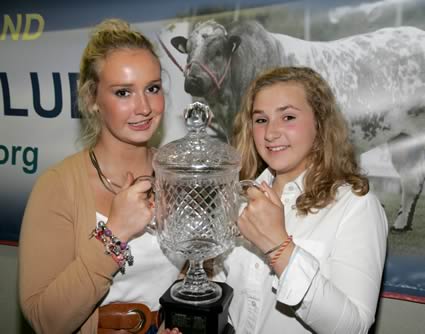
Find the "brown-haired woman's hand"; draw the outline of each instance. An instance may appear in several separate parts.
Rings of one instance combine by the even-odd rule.
[[[134,176],[129,172],[125,183],[115,197],[114,197],[108,219],[108,225],[114,235],[122,241],[128,241],[142,234],[143,234],[145,228],[152,220],[154,212],[153,206],[148,194],[148,193],[152,186],[149,181],[142,181],[134,183]]]
[[[259,189],[253,187],[249,188],[247,193],[248,203],[238,220],[238,225],[242,235],[256,246],[264,253],[268,250],[279,244],[286,239],[288,235],[285,229],[284,216],[284,208],[279,197],[273,189],[263,182]]]

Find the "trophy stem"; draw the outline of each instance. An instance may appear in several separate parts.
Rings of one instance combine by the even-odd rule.
[[[195,305],[212,303],[220,298],[222,294],[222,290],[220,286],[213,282],[209,281],[203,266],[203,260],[189,260],[189,268],[184,280],[174,284],[171,289],[171,297],[175,300],[181,302]]]

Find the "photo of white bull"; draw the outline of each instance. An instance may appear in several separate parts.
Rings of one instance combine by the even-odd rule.
[[[411,27],[387,28],[368,33],[326,42],[309,41],[267,31],[259,22],[236,22],[228,29],[212,20],[197,23],[187,38],[179,35],[171,40],[172,45],[181,52],[187,54],[187,63],[184,69],[185,91],[193,96],[202,98],[212,107],[214,114],[213,130],[224,139],[231,133],[233,119],[240,106],[241,98],[250,82],[262,71],[277,66],[307,66],[316,70],[328,81],[336,96],[350,127],[353,142],[360,154],[385,143],[389,144],[392,163],[400,176],[401,202],[399,213],[392,227],[392,231],[403,231],[411,229],[416,203],[422,191],[425,178],[425,31]]]

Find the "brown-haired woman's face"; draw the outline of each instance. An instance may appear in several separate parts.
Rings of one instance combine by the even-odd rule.
[[[259,91],[255,97],[253,104],[252,126],[253,130],[253,136],[256,148],[262,159],[267,163],[269,167],[276,171],[276,175],[283,174],[291,178],[294,178],[303,172],[307,166],[308,157],[312,149],[315,138],[317,133],[314,113],[311,107],[307,101],[305,91],[302,85],[290,82],[288,83],[278,83],[264,88]]]
[[[164,98],[161,79],[161,68],[158,60],[150,51],[142,49],[126,49],[112,52],[100,63],[99,80],[97,88],[96,103],[102,116],[103,124],[100,140],[109,139],[137,145],[148,141],[157,129],[164,111]]]

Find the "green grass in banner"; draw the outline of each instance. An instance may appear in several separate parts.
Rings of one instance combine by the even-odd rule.
[[[402,255],[423,256],[425,253],[425,196],[423,193],[417,201],[415,213],[413,219],[412,230],[404,232],[389,232],[388,239],[388,250],[390,255]],[[385,208],[389,223],[389,227],[391,227],[397,216],[401,199],[401,195],[398,193],[382,193],[375,191]]]

